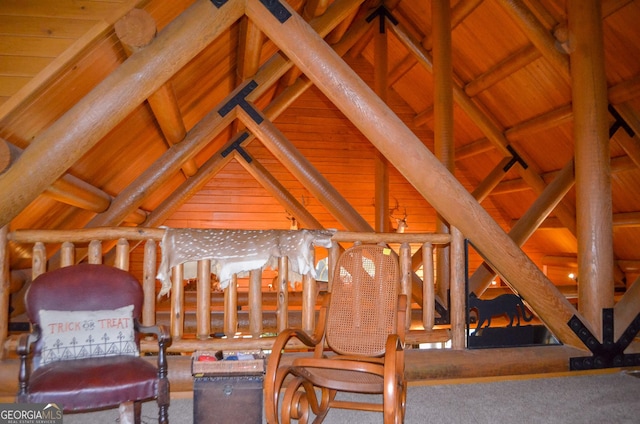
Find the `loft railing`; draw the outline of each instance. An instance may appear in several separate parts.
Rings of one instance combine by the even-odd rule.
[[[301,327],[308,331],[313,331],[319,295],[325,290],[330,291],[331,272],[343,246],[358,243],[380,243],[393,247],[398,255],[402,278],[402,292],[415,300],[408,305],[406,328],[411,329],[412,305],[421,312],[422,329],[409,331],[416,342],[429,341],[426,335],[434,329],[435,306],[433,249],[439,245],[451,245],[452,297],[451,335],[448,330],[436,337],[437,341],[464,339],[463,308],[457,306],[453,294],[464,290],[464,277],[460,270],[464,262],[463,243],[460,237],[452,237],[448,234],[420,233],[374,233],[336,232],[332,237],[332,247],[326,250],[329,274],[328,283],[320,283],[308,276],[303,277],[301,293],[289,291],[287,257],[280,258],[273,292],[264,293],[262,270],[253,271],[249,274],[247,291],[239,293],[236,277],[224,291],[222,327],[222,337],[212,337],[212,304],[210,260],[198,261],[198,276],[196,280],[196,304],[194,310],[186,299],[182,265],[173,266],[168,325],[173,339],[170,352],[192,352],[198,350],[241,350],[270,349],[273,339],[264,336],[266,304],[271,304],[271,315],[275,311],[275,333],[289,327],[289,315],[292,309],[299,310]],[[144,294],[142,322],[145,326],[155,324],[158,318],[158,305],[166,304],[167,300],[158,299],[157,264],[159,248],[165,229],[125,227],[104,227],[100,228],[63,231],[53,230],[19,230],[2,233],[0,255],[9,256],[7,242],[32,247],[32,279],[52,268],[68,266],[81,262],[109,264],[124,270],[130,270],[131,255],[137,245],[144,244],[140,279]],[[0,332],[3,347],[12,343],[8,337],[9,269],[3,271],[2,294]],[[239,294],[248,308],[248,332],[238,335]],[[422,296],[416,296],[415,281],[417,277],[414,271],[422,265]],[[185,331],[185,315],[195,313],[195,330]],[[142,351],[153,351],[153,344],[142,341]],[[412,251],[422,251],[421,259],[412,261]]]

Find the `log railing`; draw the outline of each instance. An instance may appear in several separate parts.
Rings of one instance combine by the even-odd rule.
[[[273,339],[264,336],[265,304],[270,303],[275,310],[275,331],[280,332],[289,325],[289,315],[292,308],[300,311],[300,326],[310,332],[314,328],[318,298],[323,290],[331,291],[330,283],[320,290],[320,284],[307,275],[303,277],[301,293],[289,292],[287,257],[279,259],[277,278],[273,285],[274,293],[262,291],[263,276],[260,270],[250,272],[247,292],[238,293],[236,276],[224,292],[222,325],[224,337],[212,338],[212,302],[210,260],[198,261],[198,274],[196,282],[195,330],[185,331],[185,316],[194,312],[185,301],[185,289],[182,264],[172,268],[172,289],[170,295],[170,316],[168,324],[173,340],[170,352],[192,352],[196,350],[243,350],[270,349]],[[32,279],[47,271],[47,246],[60,251],[55,254],[60,266],[67,266],[83,261],[91,263],[106,263],[125,270],[129,269],[132,246],[144,242],[141,282],[144,293],[142,320],[143,325],[155,324],[158,316],[157,282],[156,284],[158,245],[164,234],[164,229],[116,227],[64,231],[52,230],[19,230],[7,233],[5,242],[32,246]],[[459,265],[465,261],[462,248],[455,248],[461,241],[452,240],[449,234],[420,233],[416,234],[337,232],[332,236],[332,247],[327,249],[329,282],[334,265],[342,249],[340,243],[347,245],[358,243],[380,243],[388,245],[397,250],[402,276],[402,292],[415,298],[415,260],[412,268],[412,246],[416,252],[421,249],[424,280],[421,303],[410,302],[407,316],[411,317],[411,304],[422,311],[422,325],[425,331],[412,329],[412,333],[428,333],[433,329],[435,312],[433,249],[436,245],[450,244],[455,247],[450,252],[461,257],[452,257],[450,263]],[[248,307],[248,333],[237,335],[239,297]],[[464,318],[464,310],[450,311],[452,324]],[[459,281],[450,283],[452,287],[464,287],[464,276],[454,273]],[[463,334],[452,325],[452,339],[464,339]],[[153,343],[142,342],[142,351],[153,351]],[[2,309],[9,304],[9,292],[3,292]],[[6,330],[2,334],[2,346],[6,346],[8,337]],[[105,254],[107,245],[110,249],[115,244],[113,253]],[[405,324],[408,330],[412,324],[410,317]],[[289,302],[290,295],[294,299],[295,309]],[[8,322],[3,322],[0,329],[8,328]],[[3,245],[5,256],[11,250]],[[9,313],[3,313],[1,320],[6,320]],[[3,275],[9,275],[9,270],[5,269]],[[8,287],[8,283],[3,281],[3,287]]]

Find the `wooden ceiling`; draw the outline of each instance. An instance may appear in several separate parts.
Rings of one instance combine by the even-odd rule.
[[[71,229],[102,225],[128,225],[218,228],[289,228],[291,215],[307,227],[354,229],[304,179],[299,173],[318,173],[371,227],[375,227],[375,176],[376,148],[327,96],[294,66],[272,73],[273,60],[286,60],[276,42],[270,40],[242,10],[201,28],[183,28],[184,12],[209,2],[189,0],[3,0],[0,4],[0,137],[5,140],[0,188],[8,200],[0,206],[1,216],[11,229]],[[540,196],[542,187],[530,185],[534,176],[549,185],[572,160],[574,156],[571,74],[569,68],[571,46],[565,0],[452,0],[451,5],[455,176],[505,232],[510,231]],[[290,7],[312,24],[358,76],[372,87],[424,145],[434,151],[434,89],[431,2],[415,1],[288,0]],[[602,0],[602,10],[606,80],[610,107],[609,124],[614,131],[610,140],[613,240],[618,282],[629,284],[640,274],[640,78],[640,0]],[[220,155],[246,124],[236,119],[176,160],[176,148],[203,130],[202,122],[219,109],[231,93],[255,78],[268,83],[253,100],[301,156],[281,158],[259,140],[243,142],[249,162],[237,154]],[[562,201],[522,244],[524,252],[558,284],[568,284],[566,273],[576,267],[576,190],[570,185]],[[391,224],[406,215],[410,231],[435,231],[436,211],[394,167],[389,168],[389,202]],[[130,34],[113,29],[134,7],[144,10],[154,19],[158,36],[147,48],[122,44]],[[162,61],[165,49],[176,49],[180,63],[159,63],[154,74],[127,73],[153,47]],[[146,86],[150,80],[161,81],[147,101],[107,87],[126,73],[130,87]],[[380,26],[380,5],[387,11],[385,59],[376,48]],[[166,32],[198,34],[180,44],[159,45]],[[29,253],[13,250],[12,268],[29,267]],[[100,99],[109,110],[109,123],[93,124],[91,118],[102,113]],[[520,159],[503,176],[500,171],[516,152]],[[67,137],[77,140],[70,147]]]

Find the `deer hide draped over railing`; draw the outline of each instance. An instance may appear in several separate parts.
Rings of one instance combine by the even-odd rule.
[[[326,230],[224,230],[202,229],[180,229],[166,228],[161,244],[162,257],[157,276],[162,285],[159,297],[168,294],[171,288],[171,268],[180,264],[206,259],[211,260],[211,272],[217,276],[221,287],[226,289],[234,273],[244,277],[249,271],[263,268],[267,266],[275,268],[279,257],[288,257],[291,281],[296,281],[298,276],[309,275],[316,279],[315,266],[310,250],[312,246],[329,248],[334,231]],[[185,267],[185,279],[195,278],[195,267]],[[190,275],[190,269],[194,270],[194,275]]]

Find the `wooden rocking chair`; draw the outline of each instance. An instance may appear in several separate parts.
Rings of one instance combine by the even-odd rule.
[[[400,277],[397,259],[391,250],[377,245],[358,245],[347,250],[340,256],[333,275],[331,293],[327,295],[320,313],[317,328],[312,336],[299,329],[288,329],[278,335],[269,358],[265,380],[265,412],[268,423],[288,423],[293,419],[306,424],[311,417],[311,411],[315,416],[314,423],[321,423],[331,408],[377,411],[384,413],[384,423],[401,423],[404,419],[406,396],[406,382],[404,376],[404,335],[406,296],[400,294]],[[314,348],[313,357],[295,357],[292,362],[282,359],[282,353],[291,338],[297,338],[307,346]],[[382,402],[371,402],[366,398],[353,401],[337,400],[336,396],[340,391],[376,395],[382,395]]]

